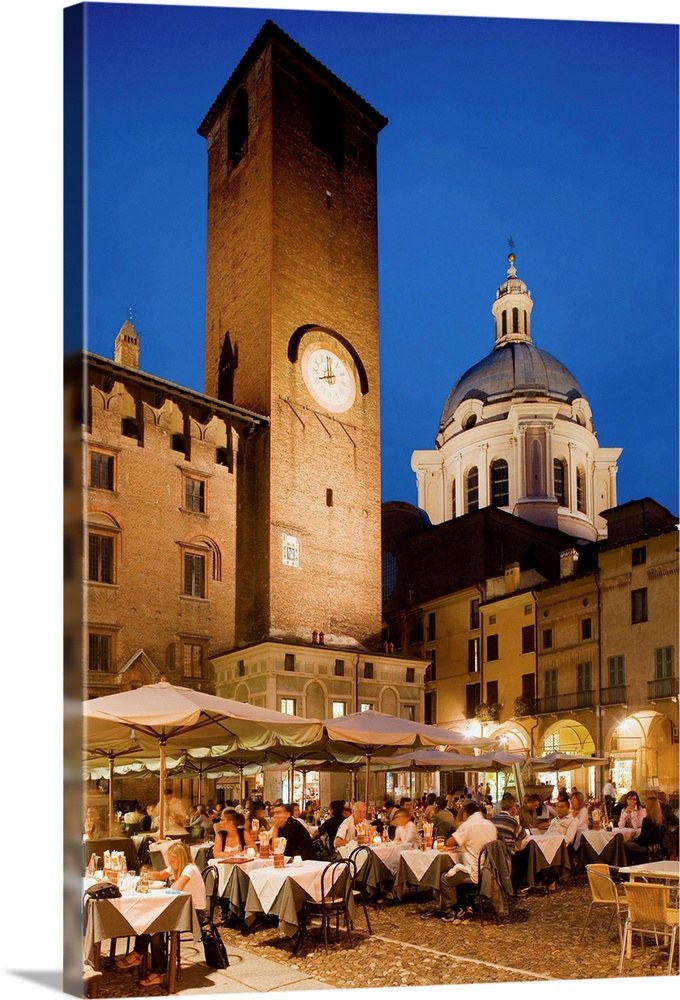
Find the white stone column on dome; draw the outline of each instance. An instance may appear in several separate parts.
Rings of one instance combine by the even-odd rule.
[[[490,475],[488,461],[488,442],[481,442],[478,447],[479,456],[478,465],[478,504],[479,510],[490,505],[490,498],[489,481]]]
[[[572,513],[577,511],[577,491],[576,487],[577,481],[577,473],[578,457],[574,455],[575,450],[574,443],[570,440],[567,444],[569,460],[568,465],[568,487],[569,491],[568,498],[568,510]]]
[[[508,441],[510,449],[508,477],[509,501],[509,509],[512,510],[517,499],[518,493],[518,468],[519,464],[518,455],[518,439],[516,435],[512,434]]]
[[[415,473],[416,478],[417,496],[417,506],[422,509],[425,509],[424,500],[423,471],[420,467],[416,467],[412,462],[412,468]],[[414,453],[413,462],[415,462],[416,454],[418,453]]]
[[[548,498],[555,498],[554,473],[554,466],[553,461],[554,457],[553,444],[553,439],[554,421],[545,421],[545,450],[546,472],[546,494]]]

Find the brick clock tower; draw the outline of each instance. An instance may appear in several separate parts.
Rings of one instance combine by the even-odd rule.
[[[242,439],[237,459],[236,645],[212,655],[216,694],[301,716],[324,718],[370,709],[423,721],[425,660],[401,657],[382,645],[379,364],[376,145],[386,119],[272,22],[267,20],[198,128],[208,150],[206,394],[268,417],[269,427]],[[306,796],[326,800],[347,795],[344,775],[308,776]],[[283,774],[265,778],[264,797],[299,796]]]
[[[205,393],[270,417],[270,431],[248,442],[241,457],[237,567],[237,642],[240,648],[270,640],[313,642],[315,631],[328,646],[351,641],[375,650],[381,631],[380,447],[376,157],[377,136],[387,120],[272,22],[267,20],[197,130],[208,142],[207,292]]]

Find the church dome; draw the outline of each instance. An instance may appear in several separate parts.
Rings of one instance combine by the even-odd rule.
[[[583,395],[577,381],[568,369],[549,353],[536,347],[532,342],[507,342],[495,348],[491,353],[465,372],[452,388],[443,409],[440,424],[440,432],[445,429],[460,404],[467,399],[477,399],[486,404],[516,397],[546,396],[557,401],[569,403]]]
[[[537,396],[568,404],[584,395],[574,377],[553,355],[534,346],[531,335],[531,315],[533,304],[527,285],[517,276],[514,252],[508,255],[509,266],[506,279],[498,287],[492,311],[495,321],[495,344],[490,354],[465,372],[452,388],[444,406],[440,423],[440,433],[446,429],[460,404],[469,399],[475,399],[487,404],[513,399],[531,398]]]

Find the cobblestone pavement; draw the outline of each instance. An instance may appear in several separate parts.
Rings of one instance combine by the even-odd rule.
[[[608,930],[610,909],[594,909],[582,946],[578,942],[588,909],[591,891],[581,879],[578,885],[564,884],[557,892],[544,895],[533,894],[512,904],[510,915],[500,924],[489,918],[456,925],[435,919],[422,920],[422,913],[432,908],[432,902],[419,895],[397,906],[368,907],[373,933],[369,938],[362,910],[357,911],[351,946],[344,932],[325,954],[322,940],[307,940],[298,954],[293,954],[294,940],[281,938],[276,926],[258,923],[245,935],[236,926],[220,928],[226,946],[285,966],[288,970],[335,987],[382,987],[617,978],[619,947],[616,919]],[[631,960],[624,960],[623,976],[665,976],[669,949],[648,944],[644,952],[636,942]],[[162,996],[161,989],[142,989],[135,981],[136,992],[130,993],[131,975],[110,971],[100,979],[100,997]],[[212,971],[201,965],[206,989],[196,988],[190,992],[214,992],[218,982],[209,983]],[[678,975],[678,951],[677,947],[672,972]],[[255,981],[250,988],[263,990]]]

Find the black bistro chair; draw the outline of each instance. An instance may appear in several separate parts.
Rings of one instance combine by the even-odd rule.
[[[349,907],[352,894],[355,871],[354,862],[348,858],[329,862],[323,870],[321,876],[321,900],[317,902],[313,900],[306,900],[300,914],[300,928],[294,952],[298,952],[304,939],[309,936],[308,927],[309,920],[316,917],[320,918],[325,951],[328,951],[329,930],[333,919],[335,923],[335,940],[338,941],[340,917],[343,918],[349,942],[352,943]]]
[[[216,867],[208,865],[200,872],[204,882],[206,897],[206,910],[198,913],[203,935],[219,936],[219,932],[214,922],[214,915],[218,900],[218,873]],[[176,978],[179,982],[181,969],[181,947],[182,941],[192,944],[196,953],[199,949],[194,943],[192,931],[180,932],[180,945],[177,950]]]
[[[353,850],[349,859],[353,862],[355,871],[352,891],[355,903],[359,902],[363,909],[369,934],[373,935],[366,905],[369,896],[368,889],[368,882],[372,861],[372,851],[367,845],[362,845]]]

